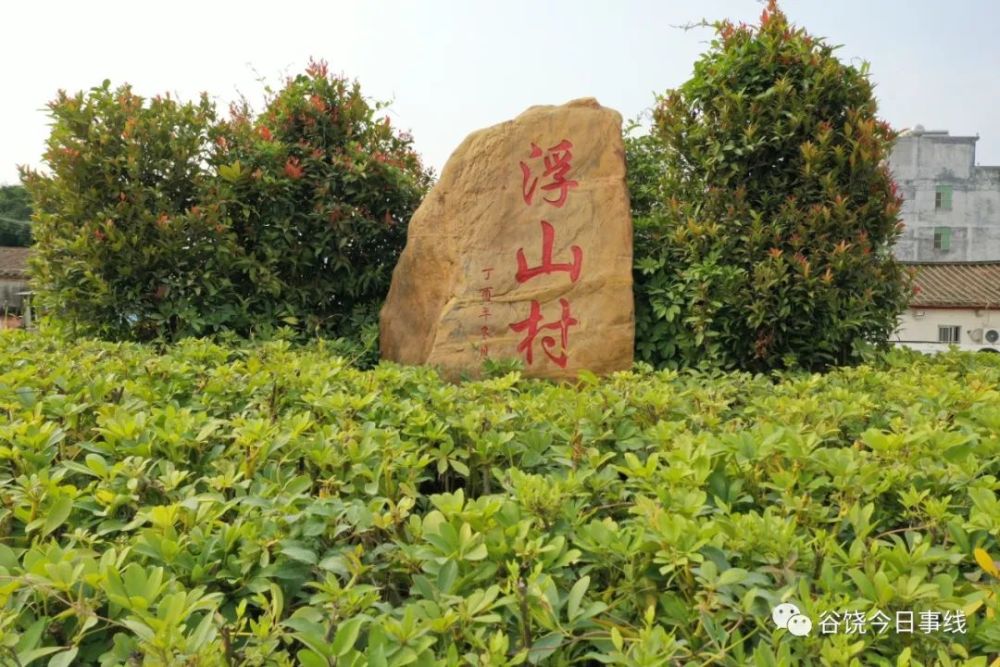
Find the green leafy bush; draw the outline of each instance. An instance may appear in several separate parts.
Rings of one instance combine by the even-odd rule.
[[[655,135],[643,132],[639,117],[630,121],[624,129],[623,135],[627,168],[626,174],[630,198],[630,207],[634,225],[637,229],[644,229],[655,222],[652,218],[660,211],[668,197],[664,189],[664,181],[666,174],[666,147]]]
[[[630,183],[643,202],[656,193],[667,195],[654,206],[646,202],[636,219],[637,357],[655,364],[673,367],[706,364],[751,371],[793,367],[816,369],[859,361],[871,345],[884,345],[908,299],[907,275],[890,252],[898,233],[900,201],[885,161],[896,133],[878,117],[867,69],[842,64],[833,54],[834,48],[791,25],[772,0],[757,27],[718,22],[712,48],[696,62],[692,79],[659,99],[654,115],[653,137],[663,145],[662,155],[651,153],[641,139],[630,142]]]
[[[291,79],[268,103],[262,114],[255,119],[246,107],[235,110],[233,119],[221,126],[213,158],[221,176],[212,197],[220,201],[229,231],[235,236],[250,268],[246,307],[255,321],[285,320],[314,333],[354,334],[361,324],[377,322],[377,312],[389,288],[392,270],[405,244],[407,224],[431,182],[412,146],[410,135],[393,130],[389,117],[375,117],[384,104],[369,105],[357,84],[329,74],[325,63],[313,62],[306,73]]]
[[[37,241],[32,258],[32,276],[38,305],[80,331],[117,339],[194,334],[240,324],[230,269],[237,249],[219,234],[219,215],[203,215],[199,208],[210,177],[205,168],[212,128],[216,120],[214,107],[205,95],[198,103],[180,103],[166,96],[144,101],[126,85],[113,90],[108,83],[71,97],[62,92],[48,105],[53,125],[44,157],[48,173],[24,170],[21,175],[35,203],[34,233]]]
[[[78,331],[113,339],[169,339],[227,331],[247,335],[287,325],[307,334],[353,333],[371,321],[388,287],[390,272],[405,240],[405,226],[430,180],[411,148],[411,139],[373,116],[376,110],[362,97],[359,86],[329,75],[323,63],[312,63],[306,74],[290,79],[256,119],[245,105],[234,108],[232,119],[219,121],[212,102],[180,103],[167,97],[144,101],[125,86],[112,91],[109,83],[72,97],[62,94],[49,105],[53,126],[44,158],[48,173],[25,170],[21,175],[35,202],[38,245],[32,268],[39,305]]]
[[[161,354],[139,344],[82,341],[70,346],[43,336],[8,331],[0,336],[0,658],[25,665],[486,665],[599,663],[625,665],[985,665],[1000,649],[996,565],[1000,527],[1000,359],[954,353],[935,358],[895,352],[881,362],[817,375],[790,373],[780,376],[640,370],[567,386],[522,379],[516,374],[460,385],[444,383],[430,370],[384,364],[372,371],[357,371],[320,342],[294,349],[286,341],[235,347],[189,339]],[[826,611],[964,611],[968,632],[792,636],[772,624],[769,609],[788,599],[817,621]]]

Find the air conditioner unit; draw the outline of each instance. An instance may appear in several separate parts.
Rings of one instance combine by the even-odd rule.
[[[983,335],[984,340],[987,344],[996,345],[1000,340],[1000,330],[994,329],[985,329]]]
[[[968,332],[970,340],[977,343],[982,342],[984,333],[984,328],[976,328],[978,329],[969,330]]]

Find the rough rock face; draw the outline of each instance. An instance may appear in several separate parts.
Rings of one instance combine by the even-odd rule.
[[[627,190],[620,115],[589,97],[558,106],[533,106],[513,120],[470,134],[450,157],[439,180],[414,215],[409,227],[407,243],[395,271],[380,322],[382,358],[404,363],[438,365],[447,376],[477,375],[484,359],[521,358],[528,376],[572,379],[582,368],[599,374],[629,368],[633,361],[632,224]]]

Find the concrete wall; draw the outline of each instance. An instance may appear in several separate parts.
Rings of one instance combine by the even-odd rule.
[[[896,256],[903,261],[967,261],[1000,260],[1000,167],[975,167],[975,137],[953,137],[944,132],[923,132],[919,130],[899,138],[889,160],[889,164],[904,199],[901,216],[906,227],[895,249]],[[952,210],[935,209],[935,193],[940,184],[952,187]],[[950,250],[934,249],[934,232],[937,227],[951,228]]]
[[[894,342],[921,349],[929,345],[933,347],[939,345],[938,326],[961,326],[959,346],[964,349],[980,349],[990,347],[1000,350],[1000,343],[990,344],[983,339],[975,341],[972,333],[978,330],[995,329],[1000,330],[1000,310],[984,310],[949,308],[910,308],[901,316],[900,325],[893,337]],[[940,345],[942,349],[947,345]]]

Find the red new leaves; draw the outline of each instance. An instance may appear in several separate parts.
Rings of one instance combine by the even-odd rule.
[[[289,158],[284,167],[284,173],[291,179],[296,180],[302,177],[303,173],[303,169],[300,165],[300,162],[298,158]]]

